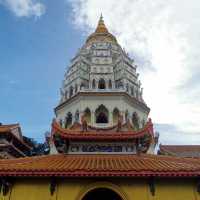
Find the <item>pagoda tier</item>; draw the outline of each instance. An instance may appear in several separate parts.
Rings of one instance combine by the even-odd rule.
[[[147,152],[151,145],[155,145],[157,141],[157,137],[154,136],[154,133],[152,121],[150,119],[143,128],[139,130],[135,130],[129,121],[119,127],[119,125],[114,126],[110,127],[102,128],[93,127],[88,125],[87,129],[84,131],[83,125],[79,123],[74,123],[71,127],[67,129],[63,128],[54,120],[52,124],[52,138],[56,148],[57,148],[58,152],[73,153],[114,153],[112,152],[119,153],[130,153]]]

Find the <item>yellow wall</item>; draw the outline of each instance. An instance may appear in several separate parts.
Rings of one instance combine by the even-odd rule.
[[[51,196],[49,188],[50,188],[50,179],[46,178],[47,179],[37,179],[33,178],[25,179],[15,178],[17,179],[13,180],[12,189],[8,192],[6,196],[0,195],[0,200],[81,200],[84,195],[89,191],[95,188],[103,187],[111,189],[117,193],[121,196],[123,200],[200,200],[200,194],[197,193],[197,185],[195,180],[189,179],[160,179],[155,181],[155,196],[152,196],[149,189],[148,180],[146,179],[115,179],[117,178],[109,179],[76,179],[60,178],[57,182],[57,186],[53,196]]]

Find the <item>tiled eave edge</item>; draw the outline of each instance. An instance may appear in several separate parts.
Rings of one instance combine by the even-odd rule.
[[[172,178],[176,177],[177,178],[186,177],[190,178],[195,177],[199,177],[200,175],[200,171],[185,171],[173,172],[163,171],[158,172],[150,171],[139,171],[141,172],[135,171],[131,171],[127,172],[121,171],[114,172],[98,171],[77,171],[79,170],[72,172],[60,171],[46,171],[40,170],[42,171],[0,171],[0,176],[3,177],[125,177],[123,178],[130,177],[136,178],[138,177],[142,178],[149,177],[165,177]]]
[[[91,132],[87,132],[75,131],[67,129],[61,128],[55,120],[54,120],[52,124],[52,134],[58,134],[62,137],[68,139],[78,139],[83,140],[94,139],[103,140],[107,139],[108,140],[113,140],[126,139],[124,140],[135,139],[141,137],[142,137],[146,134],[147,134],[151,135],[152,139],[154,136],[153,125],[151,121],[147,122],[146,126],[143,129],[136,131],[114,132],[108,133],[101,133],[93,131],[91,134]]]

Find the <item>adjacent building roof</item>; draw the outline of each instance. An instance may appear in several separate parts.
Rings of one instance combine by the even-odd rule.
[[[200,157],[200,145],[160,145],[159,151],[158,153],[162,155],[169,155],[183,157]]]
[[[18,157],[22,157],[26,156],[29,151],[30,153],[31,147],[25,142],[24,142],[20,126],[19,124],[12,124],[4,125],[0,124],[0,143],[1,141],[0,149],[1,153],[0,158],[9,158]]]
[[[20,126],[19,124],[14,124],[2,125],[1,123],[0,128],[0,134],[6,134],[12,136],[14,139],[15,140],[19,143],[21,143],[19,144],[24,146],[22,147],[26,147],[25,148],[30,150],[31,148],[30,146],[23,141],[23,139]]]
[[[10,124],[6,125],[2,124],[0,126],[0,133],[11,132],[13,129],[18,128],[19,128],[19,124]]]
[[[56,155],[41,156],[35,157],[30,157],[6,160],[0,160],[0,176],[17,176],[36,177],[40,176],[71,177],[110,177],[114,176],[117,177],[147,177],[151,176],[158,177],[196,177],[200,175],[200,159],[184,158],[178,158],[174,157],[142,154],[140,155],[70,155],[58,154]]]

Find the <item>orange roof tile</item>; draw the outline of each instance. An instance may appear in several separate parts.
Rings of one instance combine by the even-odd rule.
[[[0,160],[0,176],[46,176],[69,177],[109,177],[113,176],[118,177],[147,177],[151,176],[160,177],[195,177],[200,175],[200,159],[182,158],[178,158],[165,156],[149,155],[81,155],[70,155],[58,154],[56,155],[41,156],[35,157],[30,157],[6,160]]]

